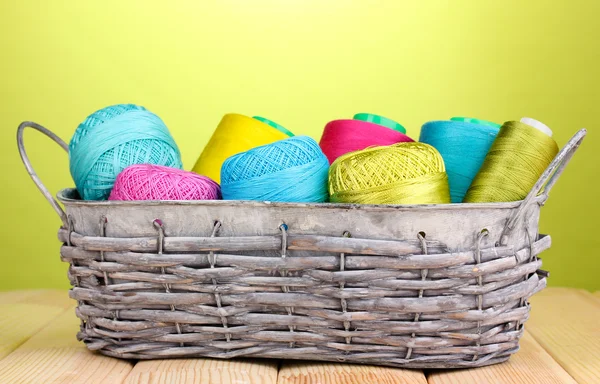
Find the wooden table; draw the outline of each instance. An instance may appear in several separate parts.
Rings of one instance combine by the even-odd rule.
[[[74,304],[65,291],[26,291],[0,292],[0,384],[27,383],[57,383],[148,384],[188,383],[277,384],[396,383],[464,384],[473,383],[600,383],[600,292],[594,294],[581,290],[562,288],[548,288],[532,298],[532,316],[526,324],[526,332],[521,341],[521,350],[506,363],[477,369],[442,371],[424,371],[365,366],[285,361],[247,360],[225,361],[206,359],[187,359],[132,362],[109,358],[89,351],[74,338],[80,324],[74,313]]]

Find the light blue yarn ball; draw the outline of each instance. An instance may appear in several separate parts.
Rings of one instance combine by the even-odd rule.
[[[182,164],[179,150],[163,121],[159,117],[148,111],[144,107],[131,104],[121,104],[107,107],[97,111],[86,118],[78,127],[69,144],[70,154],[70,166],[71,174],[81,197],[86,200],[106,200],[110,193],[117,175],[128,166],[136,164],[149,164],[162,165],[182,169]]]
[[[223,199],[234,200],[249,200],[283,202],[324,202],[328,200],[328,178],[329,162],[314,139],[306,136],[296,136],[270,144],[254,148],[248,151],[237,154],[226,159],[221,168],[221,187]]]
[[[419,141],[434,146],[440,153],[444,161],[448,178],[452,203],[461,203],[473,179],[478,172],[489,150],[499,131],[496,126],[457,121],[433,121],[422,125]]]

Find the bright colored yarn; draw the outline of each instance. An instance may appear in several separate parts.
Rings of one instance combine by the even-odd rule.
[[[87,200],[103,200],[107,199],[118,174],[129,165],[147,163],[179,168],[182,166],[179,150],[163,121],[159,117],[140,106],[129,104],[122,104],[107,107],[97,111],[86,118],[78,127],[69,145],[70,151],[70,171],[81,197]]]
[[[524,199],[558,152],[558,147],[555,141],[547,134],[525,123],[514,121],[510,121],[503,124],[494,142],[489,151],[479,172],[473,181],[463,201],[470,203],[479,202],[503,202],[516,201]]]
[[[222,198],[219,185],[210,178],[176,168],[147,164],[127,166],[118,176],[108,200],[213,200]]]
[[[424,124],[421,130],[419,141],[431,145],[437,149],[443,157],[449,181],[451,199],[452,203],[461,203],[471,183],[478,172],[499,130],[499,125],[495,126],[491,123],[469,118],[453,118],[452,121],[434,121]]]
[[[400,132],[380,125],[364,121],[356,120],[335,120],[330,122],[325,126],[324,131],[319,144],[331,164],[339,157],[347,153],[364,149],[371,146],[384,146],[402,142],[413,142],[411,138]]]
[[[221,172],[221,186],[224,199],[233,200],[251,200],[281,202],[324,202],[328,200],[327,184],[329,164],[315,140],[306,136],[296,136],[267,145],[261,146],[228,158],[224,163]]]
[[[330,201],[334,202],[367,204],[419,204],[450,203],[448,181],[442,157],[436,149],[424,143],[412,143],[401,143],[385,147],[374,147],[346,154],[338,158],[331,166],[329,176]]]
[[[400,124],[393,120],[386,117],[374,114],[366,113],[358,113],[353,116],[353,119],[363,121],[369,122],[383,126],[400,132],[406,135],[406,129]]]
[[[220,181],[220,174],[222,165],[225,160],[231,156],[259,146],[272,143],[276,141],[288,138],[287,134],[265,123],[253,118],[238,114],[226,114],[222,119],[200,156],[192,170],[194,172],[205,175],[218,182]]]

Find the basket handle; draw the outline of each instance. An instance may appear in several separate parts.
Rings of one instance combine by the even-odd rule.
[[[57,201],[44,185],[37,175],[32,166],[26,152],[23,139],[23,133],[26,128],[32,128],[44,134],[58,144],[68,153],[69,149],[68,145],[59,137],[55,134],[37,123],[27,121],[20,124],[17,131],[17,142],[19,153],[27,171],[38,188],[54,209],[59,216],[66,229],[67,226],[67,217],[64,211]]]
[[[550,191],[561,175],[577,149],[581,144],[587,133],[587,129],[581,129],[575,134],[559,152],[540,177],[534,186],[514,213],[507,221],[501,239],[510,232],[525,213],[527,209],[533,202],[537,196],[543,189],[542,196],[542,203],[546,201]]]

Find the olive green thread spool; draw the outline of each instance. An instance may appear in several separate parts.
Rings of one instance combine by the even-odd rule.
[[[524,199],[558,152],[558,146],[552,138],[552,132],[547,126],[540,122],[529,118],[523,118],[520,122],[510,121],[503,124],[485,159],[483,164],[468,190],[464,202],[469,203],[518,201]]]

